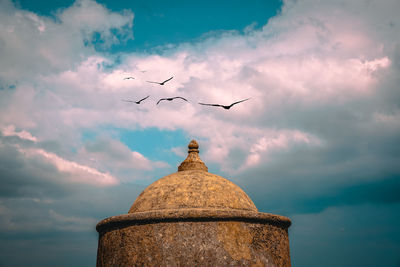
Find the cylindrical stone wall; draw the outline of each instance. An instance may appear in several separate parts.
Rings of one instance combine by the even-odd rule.
[[[189,211],[184,214],[171,213],[165,214],[155,212],[141,216],[129,214],[112,217],[103,221],[98,224],[99,237],[97,267],[114,266],[286,266],[290,266],[288,230],[290,222],[286,217],[263,213],[245,214],[241,212],[214,211],[210,212],[193,212]]]

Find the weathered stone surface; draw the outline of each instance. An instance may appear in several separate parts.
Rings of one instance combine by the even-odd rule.
[[[272,225],[234,221],[209,221],[205,222],[169,222],[136,224],[121,228],[116,228],[100,233],[97,266],[290,266],[289,245],[287,229]]]
[[[175,173],[162,178],[152,184],[141,193],[130,209],[129,213],[153,210],[188,208],[227,208],[243,210],[258,211],[254,204],[244,191],[234,184],[226,179],[214,174],[203,171],[195,170],[188,170]]]
[[[200,208],[196,209],[179,209],[157,210],[142,212],[138,212],[109,217],[99,222],[96,227],[97,231],[100,232],[105,231],[105,229],[141,223],[151,223],[171,221],[210,221],[214,220],[225,221],[231,221],[238,220],[248,222],[254,222],[275,225],[285,228],[287,228],[291,225],[291,221],[286,217],[267,213],[242,210],[226,209],[205,209]]]
[[[287,230],[291,223],[289,219],[283,216],[259,212],[247,194],[235,184],[224,178],[207,172],[207,168],[198,155],[198,142],[192,141],[189,145],[189,155],[179,167],[178,172],[167,176],[153,183],[140,194],[130,209],[128,214],[119,215],[107,218],[98,223],[96,227],[99,235],[97,266],[279,266],[290,267],[289,242]]]
[[[188,148],[188,155],[186,159],[182,162],[178,168],[178,171],[193,170],[195,170],[208,171],[208,167],[203,163],[199,156],[199,152],[198,147],[199,149],[198,143],[194,140],[193,140],[189,143]]]

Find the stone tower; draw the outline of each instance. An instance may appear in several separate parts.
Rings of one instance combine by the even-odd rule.
[[[197,141],[192,140],[189,145],[188,155],[178,168],[178,172],[163,177],[146,188],[138,197],[127,214],[110,217],[99,222],[96,227],[99,234],[97,261],[97,267],[110,266],[286,266],[290,266],[288,228],[291,223],[287,217],[259,212],[252,201],[243,190],[233,183],[222,177],[208,172],[208,167],[200,160]]]

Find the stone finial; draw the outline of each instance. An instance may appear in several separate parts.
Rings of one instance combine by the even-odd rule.
[[[202,161],[199,156],[199,146],[197,142],[198,141],[193,140],[189,143],[188,148],[188,155],[186,159],[182,162],[178,168],[178,171],[195,170],[209,171],[206,165]]]
[[[197,152],[197,153],[199,152],[198,147],[199,149],[199,146],[196,140],[191,140],[191,141],[188,146],[189,152],[189,153],[192,152]]]

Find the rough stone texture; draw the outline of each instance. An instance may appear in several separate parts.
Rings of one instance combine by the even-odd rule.
[[[153,183],[142,192],[131,207],[128,214],[119,215],[107,218],[99,222],[96,227],[99,235],[97,262],[97,267],[110,266],[281,266],[285,267],[290,266],[289,243],[287,230],[291,223],[289,219],[283,216],[259,212],[252,201],[243,190],[225,178],[207,172],[207,168],[199,157],[198,144],[193,140],[189,145],[189,155],[179,167],[178,172],[167,176]]]
[[[96,227],[97,231],[100,232],[104,231],[109,228],[118,227],[141,223],[141,224],[171,221],[218,221],[225,220],[223,221],[235,220],[261,223],[275,225],[285,228],[287,228],[291,225],[291,221],[287,217],[266,213],[241,210],[227,209],[203,209],[200,208],[196,209],[181,209],[159,210],[155,210],[151,211],[130,213],[107,218],[99,222]]]
[[[130,209],[129,213],[153,210],[189,208],[227,208],[245,210],[257,211],[257,209],[252,201],[243,190],[233,183],[222,177],[208,172],[196,170],[187,170],[178,172],[167,176],[160,179],[149,186],[140,194]]]
[[[199,149],[198,143],[194,140],[193,140],[189,143],[188,148],[188,155],[186,159],[182,162],[178,168],[178,171],[193,170],[197,170],[208,171],[208,167],[203,163],[199,156],[199,152],[198,147]]]
[[[236,221],[215,221],[193,222],[165,222],[141,224],[136,224],[120,228],[114,228],[100,233],[98,251],[97,266],[286,266],[290,266],[289,243],[287,229],[274,225]]]

